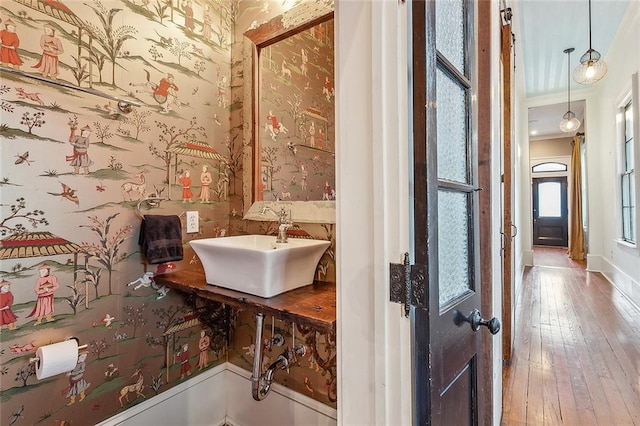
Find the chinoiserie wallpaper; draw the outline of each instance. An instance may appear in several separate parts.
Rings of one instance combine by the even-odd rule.
[[[241,340],[248,319],[245,313],[233,314],[234,321],[203,324],[197,311],[178,294],[155,283],[154,276],[174,270],[202,267],[187,243],[191,239],[246,233],[274,233],[273,223],[243,221],[243,155],[247,144],[242,135],[242,68],[238,54],[244,29],[268,20],[305,1],[169,0],[8,0],[0,3],[0,65],[51,81],[45,82],[0,70],[0,405],[0,424],[93,424],[108,418],[224,361],[247,345]],[[184,259],[156,265],[146,262],[137,240],[143,214],[178,215],[182,222]],[[335,407],[335,390],[324,377],[335,376],[335,338],[318,334],[322,356],[334,364],[315,369],[314,359],[307,359],[278,382],[304,384],[291,387]],[[73,335],[89,347],[81,352],[72,372],[37,381],[31,358],[37,347],[63,340]],[[334,241],[333,225],[298,225],[297,232]],[[335,281],[333,246],[319,264],[318,279]],[[187,235],[184,225],[185,211],[198,210],[201,231]],[[116,99],[132,100],[141,106],[130,106]],[[148,196],[164,200],[153,204],[145,201]],[[109,95],[111,99],[94,95],[94,91]],[[233,336],[231,347],[227,343],[227,332]],[[223,306],[209,309],[222,312]]]

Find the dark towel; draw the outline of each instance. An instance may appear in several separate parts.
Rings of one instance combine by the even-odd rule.
[[[149,264],[160,264],[172,261],[178,261],[183,259],[182,232],[181,222],[178,216],[174,215],[170,216],[158,215],[145,215],[141,225],[138,243],[141,245],[142,251],[146,258]]]

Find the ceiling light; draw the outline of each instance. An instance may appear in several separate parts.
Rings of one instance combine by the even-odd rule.
[[[576,66],[573,72],[573,78],[577,83],[586,85],[595,83],[596,82],[603,78],[607,71],[607,65],[601,58],[601,54],[592,48],[591,37],[591,0],[589,0],[589,48],[585,54],[584,53],[580,59],[580,64]]]
[[[560,129],[564,132],[575,132],[580,126],[580,121],[576,118],[574,113],[570,110],[570,81],[571,83],[570,74],[570,53],[574,51],[574,48],[569,48],[562,51],[568,55],[567,76],[567,90],[568,94],[567,111],[563,116],[563,120],[559,123]]]

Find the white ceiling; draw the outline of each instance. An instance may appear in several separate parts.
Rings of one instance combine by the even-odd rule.
[[[573,137],[574,133],[567,134],[562,132],[559,127],[560,122],[563,116],[567,111],[567,102],[562,103],[529,108],[529,128],[530,140],[552,139],[564,137]],[[582,123],[584,122],[584,101],[571,102],[571,110]],[[577,131],[583,132],[584,126],[582,125]]]
[[[562,51],[571,47],[576,49],[571,54],[570,73],[576,67],[580,58],[589,48],[589,31],[588,0],[517,0],[514,19],[519,35],[515,42],[521,52],[524,71],[524,84],[527,98],[552,95],[567,94],[567,55]],[[601,53],[606,63],[606,55],[626,10],[632,0],[591,0],[592,14],[592,47]],[[564,103],[530,109],[530,129],[534,128],[539,133],[530,136],[536,139],[568,136],[559,131],[558,125],[567,109],[566,100]],[[571,101],[571,109],[582,123],[584,117],[584,103]],[[570,92],[586,87],[574,82],[571,77]]]

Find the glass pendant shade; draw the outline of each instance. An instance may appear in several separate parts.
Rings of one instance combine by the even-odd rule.
[[[606,63],[601,58],[601,54],[592,48],[591,37],[591,0],[589,0],[589,49],[584,53],[580,59],[580,64],[577,65],[573,72],[573,77],[576,82],[580,84],[587,85],[593,84],[603,78],[607,71]]]
[[[563,51],[563,53],[566,53],[568,57],[567,74],[567,92],[568,96],[567,107],[567,112],[563,116],[563,118],[559,125],[561,130],[564,132],[576,132],[580,126],[580,121],[576,117],[574,113],[570,109],[570,74],[570,53],[574,51],[574,48],[568,48]]]
[[[588,85],[596,82],[603,78],[607,71],[606,63],[601,58],[600,53],[590,48],[580,59],[580,64],[576,66],[573,72],[573,78],[578,83]]]
[[[567,111],[563,116],[563,120],[559,123],[560,129],[564,132],[576,132],[581,125],[580,121],[576,118],[574,113],[571,111]]]

